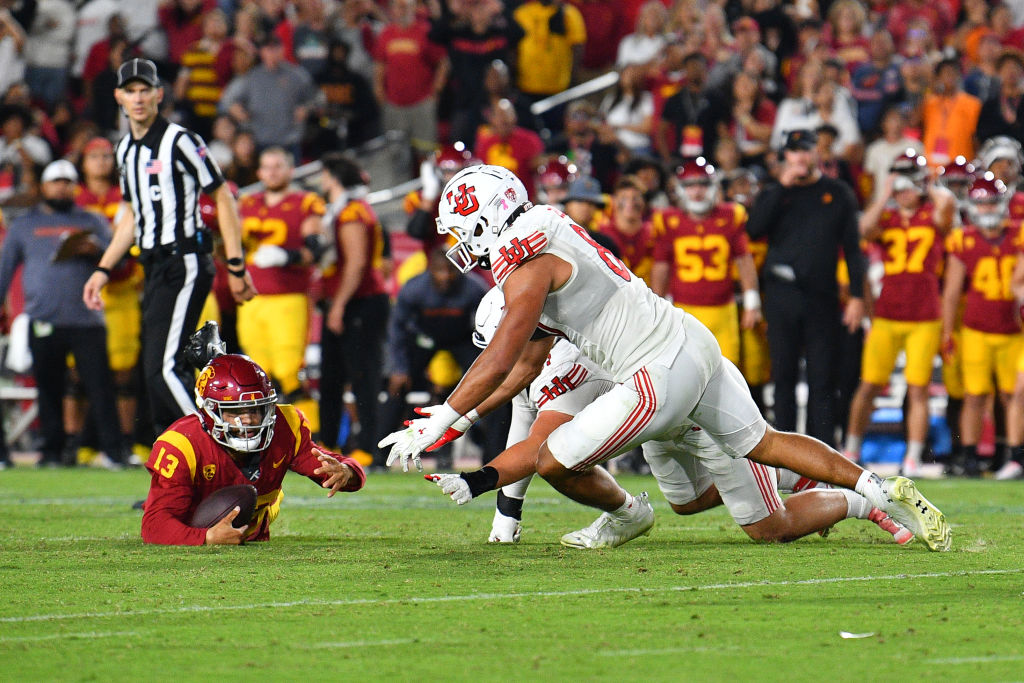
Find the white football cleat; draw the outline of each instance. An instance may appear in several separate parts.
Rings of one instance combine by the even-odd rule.
[[[998,471],[994,476],[995,480],[1003,481],[1019,479],[1024,477],[1024,466],[1014,460],[1008,460]]]
[[[607,512],[602,513],[590,526],[568,533],[561,538],[561,544],[568,547],[585,548],[610,548],[617,547],[639,536],[649,534],[655,522],[653,508],[649,502],[647,493],[644,492],[634,497],[629,519],[625,521],[619,520]]]
[[[500,511],[496,510],[492,524],[492,528],[488,540],[491,543],[518,543],[520,539],[522,528],[519,520],[503,515]]]
[[[897,522],[908,529],[924,541],[932,551],[949,551],[951,544],[951,532],[942,512],[932,504],[918,491],[914,482],[905,477],[897,476],[883,480],[881,488],[888,498],[888,502],[882,509]]]

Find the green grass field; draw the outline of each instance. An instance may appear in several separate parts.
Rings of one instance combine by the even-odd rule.
[[[565,500],[541,482],[535,484],[525,512],[523,540],[516,546],[487,545],[493,495],[458,509],[418,475],[372,475],[363,491],[327,500],[315,485],[293,475],[271,542],[238,547],[184,548],[143,546],[139,538],[140,513],[129,508],[149,485],[145,473],[16,469],[0,472],[0,678],[5,681],[60,680],[611,680],[1024,681],[1024,484],[975,481],[922,482],[922,488],[953,523],[953,552],[930,554],[919,542],[900,549],[870,522],[846,521],[825,540],[816,536],[786,545],[753,545],[722,509],[688,518],[673,515],[650,478],[622,477],[630,491],[649,490],[659,519],[651,535],[611,551],[580,551],[560,547],[559,535],[590,522],[594,513]],[[870,636],[844,640],[841,631]]]

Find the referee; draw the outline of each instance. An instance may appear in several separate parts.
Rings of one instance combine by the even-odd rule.
[[[129,119],[130,132],[118,143],[115,154],[119,169],[123,202],[112,240],[83,290],[83,301],[94,310],[102,309],[101,290],[109,280],[110,272],[136,243],[145,274],[142,304],[142,347],[143,369],[155,429],[158,434],[179,418],[196,411],[192,394],[193,372],[183,358],[183,347],[196,328],[200,312],[213,283],[212,237],[203,228],[198,203],[200,191],[215,198],[227,259],[230,289],[239,304],[255,296],[250,276],[246,273],[241,243],[241,227],[235,200],[218,167],[200,136],[158,115],[164,93],[153,61],[135,58],[119,66],[115,99]]]

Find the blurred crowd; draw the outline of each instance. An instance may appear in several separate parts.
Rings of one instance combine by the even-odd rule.
[[[474,162],[501,165],[520,175],[535,202],[557,205],[655,289],[706,322],[762,402],[766,385],[776,386],[766,409],[783,429],[796,427],[789,397],[803,355],[810,392],[807,431],[859,457],[873,399],[886,388],[888,357],[905,350],[908,375],[905,470],[929,460],[928,388],[942,367],[955,445],[946,469],[955,473],[1024,474],[1024,383],[1017,381],[1023,339],[1016,305],[1024,194],[1018,193],[1024,122],[1024,1],[694,0],[141,0],[0,0],[0,203],[9,219],[39,203],[41,171],[55,158],[74,162],[81,178],[78,203],[114,216],[117,185],[110,144],[127,131],[112,94],[118,65],[134,55],[155,60],[166,85],[162,113],[200,133],[228,179],[243,189],[259,182],[283,193],[294,165],[346,150],[357,161],[326,175],[320,203],[298,199],[294,229],[314,215],[341,246],[339,263],[251,261],[280,231],[256,210],[244,219],[250,266],[268,271],[306,268],[307,338],[321,344],[322,358],[260,361],[293,401],[320,396],[315,366],[350,390],[319,405],[327,444],[367,451],[405,415],[410,392],[441,399],[476,353],[469,342],[473,310],[490,283],[486,273],[461,274],[449,267],[433,221],[441,188],[455,172]],[[367,181],[358,164],[360,146],[391,130],[402,133],[414,160],[399,176],[420,178],[422,188],[405,198],[404,224],[382,226],[365,198]],[[360,263],[351,300],[386,296],[391,311],[342,320],[353,308],[331,310],[338,274],[351,259]],[[827,215],[837,224],[834,236],[812,235],[801,266],[790,253],[797,217]],[[928,325],[927,340],[887,331],[888,349],[864,331],[870,318]],[[553,104],[548,98],[612,70],[619,76],[612,88]],[[995,422],[999,441],[993,458],[977,457],[986,415]],[[945,310],[943,275],[951,265],[961,287],[952,314]],[[232,345],[233,305],[222,295],[218,316]],[[484,445],[486,458],[500,450],[500,415]],[[416,247],[412,258],[389,258],[400,235]],[[799,310],[785,310],[786,286],[808,297]],[[343,227],[353,223],[373,237],[347,243]],[[146,440],[132,427],[126,403],[122,417],[126,440]],[[912,303],[895,311],[884,297],[895,291]],[[344,372],[331,365],[331,356],[347,359]],[[798,189],[827,188],[809,200]],[[962,326],[984,338],[961,340]],[[381,348],[374,354],[345,335]],[[891,285],[908,273],[915,285]],[[828,281],[807,285],[805,274]],[[354,243],[359,259],[343,255]]]

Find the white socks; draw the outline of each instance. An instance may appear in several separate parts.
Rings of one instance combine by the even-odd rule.
[[[865,470],[861,475],[855,487],[856,492],[860,494],[870,502],[871,506],[884,510],[890,503],[888,496],[882,488],[882,480],[874,473]]]
[[[870,512],[874,506],[863,496],[855,492],[848,489],[837,489],[846,497],[848,508],[846,518],[850,518],[867,519]]]
[[[627,492],[625,492],[625,500],[622,506],[615,510],[609,513],[613,517],[620,520],[627,520],[632,516],[633,510],[631,509],[635,498]]]
[[[846,436],[845,453],[855,456],[859,459],[862,447],[863,437],[850,434]]]
[[[914,466],[919,465],[921,461],[921,457],[924,451],[925,445],[923,442],[908,442],[904,463]]]

